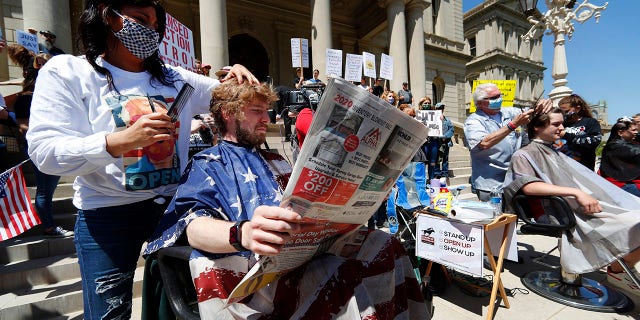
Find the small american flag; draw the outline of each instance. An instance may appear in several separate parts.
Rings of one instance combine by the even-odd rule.
[[[12,238],[41,223],[39,218],[31,203],[22,172],[21,164],[6,171],[0,175],[0,242]]]

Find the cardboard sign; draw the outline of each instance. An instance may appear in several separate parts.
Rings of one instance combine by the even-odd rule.
[[[362,52],[363,61],[364,75],[367,77],[375,78],[376,76],[376,70],[375,55],[372,54],[367,52]]]
[[[381,62],[380,77],[388,80],[392,80],[393,78],[393,58],[390,56],[383,53],[381,56]]]
[[[362,75],[363,58],[362,55],[350,54],[346,54],[345,73],[345,80],[350,81],[356,82],[360,82]]]
[[[309,66],[309,58],[308,39],[300,38],[291,38],[291,47],[292,67],[297,68],[297,67],[308,68]]]
[[[16,42],[21,45],[23,46],[30,51],[34,52],[36,54],[40,53],[39,52],[37,35],[31,34],[31,33],[20,30],[16,30],[16,35],[17,37]]]
[[[161,59],[166,63],[175,66],[179,66],[189,70],[194,71],[196,66],[195,59],[194,40],[192,31],[176,19],[167,13],[166,16],[166,28],[163,40],[159,47],[158,51]]]
[[[326,75],[333,77],[342,77],[342,50],[331,49],[327,48],[326,51]]]
[[[424,123],[429,130],[429,137],[442,137],[444,133],[443,131],[442,110],[418,110],[416,113],[416,119]]]
[[[476,90],[477,85],[485,83],[493,83],[497,85],[502,94],[502,107],[513,107],[514,103],[516,88],[516,80],[474,80],[472,87],[472,93]],[[470,112],[472,113],[476,111],[476,107],[472,97],[470,104]]]
[[[417,240],[416,249],[416,255],[431,261],[439,263],[457,270],[477,276],[482,276],[483,269],[484,241],[484,227],[481,225],[464,223],[435,217],[427,215],[419,215],[417,220],[416,231]]]

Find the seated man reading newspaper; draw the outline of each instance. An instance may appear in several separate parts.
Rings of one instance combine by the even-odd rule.
[[[265,141],[269,117],[267,111],[277,98],[269,85],[248,85],[248,80],[239,85],[236,80],[229,80],[215,89],[210,110],[222,136],[222,142],[195,155],[185,171],[176,193],[146,250],[146,255],[164,247],[187,243],[195,249],[190,259],[191,274],[195,284],[202,319],[238,318],[249,319],[267,315],[280,319],[320,318],[325,319],[357,319],[364,318],[387,319],[428,319],[428,313],[410,262],[401,244],[384,232],[361,230],[359,225],[349,225],[359,242],[357,246],[343,246],[339,252],[328,250],[284,274],[279,278],[244,298],[225,304],[232,291],[257,261],[257,256],[274,256],[280,253],[284,244],[299,232],[320,234],[336,225],[308,221],[289,207],[280,207],[283,194],[293,168],[279,155],[258,148]],[[285,262],[295,266],[295,258]]]

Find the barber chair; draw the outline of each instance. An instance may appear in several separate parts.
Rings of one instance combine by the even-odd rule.
[[[575,217],[569,205],[561,196],[547,196],[541,197],[522,195],[517,195],[512,201],[518,216],[525,224],[520,227],[521,233],[548,236],[558,238],[558,245],[542,256],[536,258],[532,261],[555,270],[551,271],[533,271],[525,275],[521,280],[524,286],[530,290],[550,300],[577,308],[600,312],[624,312],[634,309],[633,301],[616,289],[608,287],[594,280],[584,277],[579,274],[566,273],[561,267],[548,264],[543,260],[560,246],[563,233],[571,236],[570,230],[575,227],[576,223]],[[619,261],[627,273],[638,283],[630,269],[620,258]]]
[[[197,302],[197,298],[190,271],[189,264],[189,259],[192,249],[190,246],[177,246],[160,249],[158,252],[157,257],[161,277],[163,281],[165,294],[174,313],[178,319],[191,320],[200,320]]]

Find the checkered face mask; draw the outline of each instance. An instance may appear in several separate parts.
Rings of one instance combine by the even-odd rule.
[[[122,29],[114,34],[128,50],[130,52],[135,56],[143,60],[152,55],[159,47],[159,33],[136,22],[126,18],[114,10],[112,11],[123,19],[123,25]]]

